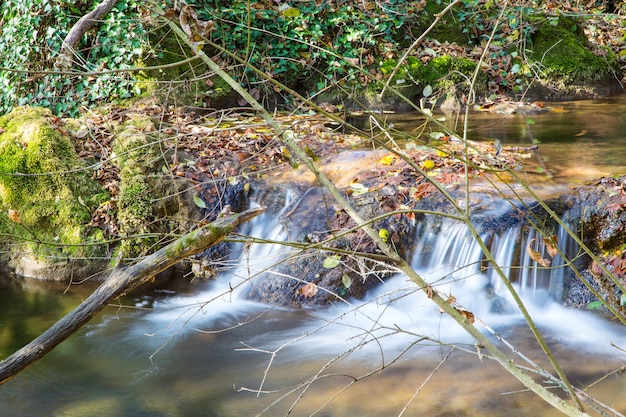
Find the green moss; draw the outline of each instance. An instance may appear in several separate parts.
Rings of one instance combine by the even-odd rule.
[[[86,164],[78,158],[68,137],[64,135],[61,126],[57,126],[50,111],[39,108],[17,108],[12,112],[0,118],[0,128],[4,131],[0,136],[0,229],[3,235],[2,245],[17,245],[40,256],[83,257],[98,256],[100,251],[94,246],[82,247],[80,243],[101,241],[87,225],[91,216],[90,208],[95,208],[109,197],[91,177],[91,171],[84,169]],[[7,218],[9,213],[19,217],[19,221]]]
[[[587,41],[578,24],[572,19],[561,16],[560,17],[547,20],[534,18],[537,30],[532,39],[532,52],[531,56],[540,66],[542,74],[548,77],[559,77],[565,82],[580,82],[597,80],[605,76],[611,71],[611,67],[615,62],[614,56],[609,53],[608,58],[597,56],[587,46]]]
[[[213,73],[200,59],[186,64],[150,71],[141,72],[137,77],[139,81],[137,85],[144,95],[152,95],[165,102],[175,102],[179,106],[200,106],[214,98],[220,98],[232,92],[232,88],[217,76],[208,79],[203,75]],[[144,64],[148,67],[155,67],[179,62],[189,57],[189,49],[174,36],[165,29],[157,29],[150,33],[151,43],[159,52],[151,57],[146,58]]]
[[[466,22],[463,22],[453,16],[454,10],[444,17],[443,20],[433,28],[429,34],[430,38],[443,41],[454,42],[461,45],[466,45],[468,41],[466,26]],[[442,12],[447,5],[443,2],[427,1],[425,4],[425,13],[421,13],[418,18],[418,27],[419,31],[416,36],[418,36],[431,25],[434,20],[434,15]]]
[[[425,65],[417,58],[412,56],[408,57],[405,64],[400,67],[393,81],[404,80],[406,81],[411,80],[418,83],[423,86],[430,85],[434,88],[445,88],[452,85],[464,82],[473,72],[476,64],[471,59],[454,57],[447,55],[442,55],[432,59]],[[381,63],[381,72],[386,75],[390,75],[397,64],[397,60],[389,59]]]
[[[121,180],[118,204],[118,222],[121,234],[128,237],[122,241],[120,249],[124,257],[137,257],[146,254],[151,251],[156,241],[155,235],[158,231],[155,225],[153,207],[155,198],[152,186],[146,173],[155,171],[156,164],[160,160],[154,142],[148,132],[154,131],[154,126],[150,118],[143,116],[136,116],[119,127],[113,150],[116,156],[117,163],[120,168],[120,176]]]

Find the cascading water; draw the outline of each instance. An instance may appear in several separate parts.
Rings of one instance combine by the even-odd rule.
[[[479,245],[469,234],[465,224],[450,219],[426,216],[418,226],[412,265],[433,287],[445,296],[453,295],[459,304],[490,324],[508,326],[523,323],[519,309],[494,266],[488,263]],[[450,319],[442,316],[437,307],[404,276],[398,275],[388,279],[361,300],[338,301],[332,308],[307,310],[313,320],[297,330],[309,334],[298,344],[302,356],[309,346],[346,347],[346,340],[359,334],[367,334],[364,340],[372,341],[397,328],[452,343],[471,341],[468,335]],[[546,259],[545,248],[540,249],[541,236],[537,231],[518,222],[498,231],[484,232],[481,238],[492,253],[497,264],[541,325],[555,329],[561,339],[573,341],[588,341],[591,347],[607,350],[614,338],[600,337],[605,322],[591,315],[566,309],[559,305],[566,269],[561,255],[555,256],[549,267],[540,267],[528,254],[528,245],[536,247]],[[237,266],[224,272],[203,292],[194,296],[194,303],[186,297],[165,300],[150,317],[163,325],[163,320],[177,321],[183,327],[208,329],[213,332],[240,323],[245,315],[262,314],[269,306],[245,300],[251,286],[268,274],[277,274],[272,268],[291,252],[279,243],[254,243],[244,249]],[[250,223],[250,235],[260,240],[277,241],[288,239],[283,217],[299,206],[292,193],[287,191],[284,207],[276,213],[259,216]],[[558,229],[556,233],[561,251],[571,258],[577,251],[577,246],[564,230]],[[402,348],[411,337],[397,336],[382,343],[388,348],[396,350]],[[282,333],[276,333],[273,342],[286,338],[289,331],[284,328]],[[179,309],[187,306],[187,314],[180,314]],[[576,332],[567,326],[576,322]]]

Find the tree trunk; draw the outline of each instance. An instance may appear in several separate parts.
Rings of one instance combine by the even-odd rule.
[[[113,271],[106,281],[99,287],[82,303],[34,340],[0,363],[0,384],[4,383],[32,364],[74,333],[113,300],[148,281],[157,274],[185,258],[201,251],[220,242],[238,225],[250,219],[263,212],[265,208],[257,208],[230,216],[221,218],[180,238],[154,253],[148,256],[138,263],[129,267]]]

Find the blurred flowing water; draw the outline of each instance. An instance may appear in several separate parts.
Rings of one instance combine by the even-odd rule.
[[[560,416],[491,360],[479,358],[472,339],[402,275],[392,277],[361,300],[349,300],[324,308],[293,310],[249,301],[244,298],[255,278],[291,252],[281,245],[255,244],[242,249],[239,265],[220,274],[215,280],[149,290],[125,297],[119,306],[112,306],[44,358],[0,388],[0,416],[246,416],[313,415],[333,417],[348,416]],[[626,365],[626,343],[625,327],[590,312],[566,309],[553,299],[563,282],[563,260],[557,257],[551,269],[532,268],[525,249],[535,232],[516,226],[500,232],[487,232],[482,236],[520,295],[573,384],[583,388],[599,380],[588,391],[620,412],[626,413],[626,374],[613,371]],[[523,145],[528,132],[514,130],[531,126],[545,162],[555,171],[554,178],[577,183],[593,170],[626,173],[626,131],[618,109],[625,110],[624,101],[562,104],[564,111],[543,115],[505,117],[479,115],[474,139],[498,137],[506,144]],[[447,220],[440,224],[427,219],[419,228],[413,265],[439,292],[454,295],[458,302],[539,365],[550,369],[508,292],[463,226]],[[0,285],[0,351],[3,358],[27,342],[85,298],[85,292],[32,289],[6,278]],[[286,238],[279,216],[262,215],[250,223],[250,235],[279,241]],[[578,249],[558,230],[560,249],[572,256]],[[585,129],[593,145],[570,144]],[[566,150],[585,164],[585,169],[576,169],[577,162],[563,157]],[[596,164],[587,166],[590,155],[605,155],[610,162],[592,158]],[[591,120],[605,121],[593,131]],[[523,361],[505,348],[517,362]],[[294,202],[288,198],[284,211]]]

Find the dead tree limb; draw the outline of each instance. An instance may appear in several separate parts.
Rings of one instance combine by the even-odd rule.
[[[157,274],[185,258],[201,251],[220,242],[237,226],[263,212],[265,208],[256,208],[241,213],[221,218],[180,238],[145,258],[136,264],[113,272],[102,285],[95,290],[86,300],[31,342],[4,360],[0,362],[0,384],[5,383],[27,367],[42,357],[63,341],[73,334],[113,300],[148,281]]]
[[[65,70],[69,70],[71,68],[72,58],[75,52],[77,46],[84,34],[92,28],[105,17],[118,1],[116,0],[103,0],[96,8],[79,19],[72,27],[65,38],[62,45],[59,56],[57,59],[57,66]]]

